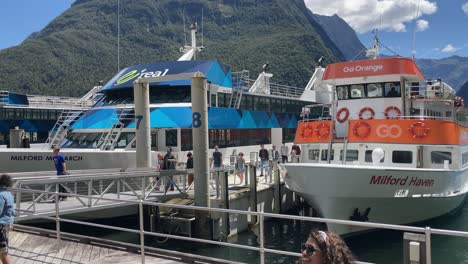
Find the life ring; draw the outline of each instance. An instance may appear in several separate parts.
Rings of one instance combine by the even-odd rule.
[[[359,119],[373,119],[375,115],[375,111],[371,108],[369,107],[365,107],[361,109],[359,113]],[[364,118],[363,115],[365,112],[369,112],[370,113],[370,117],[368,118]]]
[[[390,106],[386,108],[384,112],[384,115],[386,119],[390,119],[397,118],[401,116],[401,111],[398,107],[394,106]],[[389,115],[390,111],[392,111],[396,112],[396,116],[393,116],[395,117]]]
[[[340,123],[341,123],[345,122],[348,118],[350,114],[349,109],[345,107],[346,108],[342,108],[337,112],[336,116],[336,120]],[[342,114],[344,111],[344,115],[342,118]]]
[[[311,136],[313,132],[313,127],[310,125],[309,124],[305,124],[302,128],[300,133],[302,138],[306,138]]]
[[[429,134],[430,130],[430,129],[425,123],[421,122],[416,122],[412,124],[408,130],[413,137],[414,138],[423,138],[427,136]]]
[[[369,123],[365,122],[359,122],[354,125],[352,130],[354,135],[359,138],[362,139],[366,138],[370,135],[371,131],[371,126]]]
[[[330,127],[329,125],[325,123],[321,123],[316,127],[315,131],[319,139],[321,139],[328,138],[328,137],[330,134]]]

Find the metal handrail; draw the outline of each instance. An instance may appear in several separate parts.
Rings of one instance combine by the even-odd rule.
[[[260,252],[261,258],[261,263],[264,264],[264,254],[269,253],[280,254],[300,257],[299,253],[278,250],[268,249],[261,242],[259,247],[240,245],[217,241],[172,235],[155,232],[149,232],[145,231],[140,227],[143,223],[143,214],[142,206],[145,205],[194,210],[223,213],[247,215],[257,216],[260,229],[264,228],[263,223],[265,217],[271,218],[284,219],[337,224],[371,228],[375,228],[422,233],[426,236],[426,245],[427,263],[431,263],[431,234],[465,237],[468,238],[468,232],[440,229],[432,229],[429,227],[417,227],[401,225],[366,222],[360,222],[348,220],[343,220],[323,218],[288,215],[251,211],[246,211],[230,209],[214,208],[173,204],[168,204],[157,202],[150,202],[141,200],[137,201],[108,198],[103,197],[99,199],[136,205],[139,205],[140,231],[136,230],[97,224],[59,218],[58,196],[80,197],[91,199],[96,199],[95,197],[91,197],[84,195],[41,191],[28,189],[10,188],[11,192],[21,192],[46,194],[55,196],[56,208],[56,217],[44,216],[37,217],[55,220],[57,225],[57,231],[60,232],[60,222],[67,222],[129,232],[138,233],[142,236],[147,235],[158,236],[189,241],[197,242],[241,248]],[[144,239],[140,239],[140,245],[144,249]],[[144,250],[142,250],[142,263],[144,263]],[[264,236],[264,230],[260,230],[260,235]],[[60,239],[59,234],[56,238]]]

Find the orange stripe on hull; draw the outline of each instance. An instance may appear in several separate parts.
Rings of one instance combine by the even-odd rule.
[[[468,128],[460,125],[455,122],[443,120],[427,120],[395,119],[375,119],[373,120],[351,120],[349,124],[348,136],[349,142],[360,142],[393,143],[416,144],[449,145],[463,145],[468,144]]]

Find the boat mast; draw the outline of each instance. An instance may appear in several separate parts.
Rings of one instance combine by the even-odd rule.
[[[373,46],[366,51],[366,57],[368,57],[370,59],[377,59],[379,56],[380,48],[380,44],[378,36],[378,29],[374,29],[373,31],[374,35],[374,42]]]
[[[185,46],[180,48],[180,51],[184,53],[178,60],[179,61],[187,61],[192,60],[192,57],[195,61],[196,57],[196,54],[204,49],[204,46],[201,46],[197,47],[196,39],[197,31],[198,26],[196,22],[190,25],[191,35],[191,45],[189,46],[185,45]]]

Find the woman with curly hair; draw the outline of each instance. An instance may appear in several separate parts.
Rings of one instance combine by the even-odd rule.
[[[356,262],[350,250],[343,240],[336,234],[331,232],[317,231],[312,231],[309,236],[307,241],[303,244],[301,249],[302,257],[299,262],[305,264],[350,264]]]

